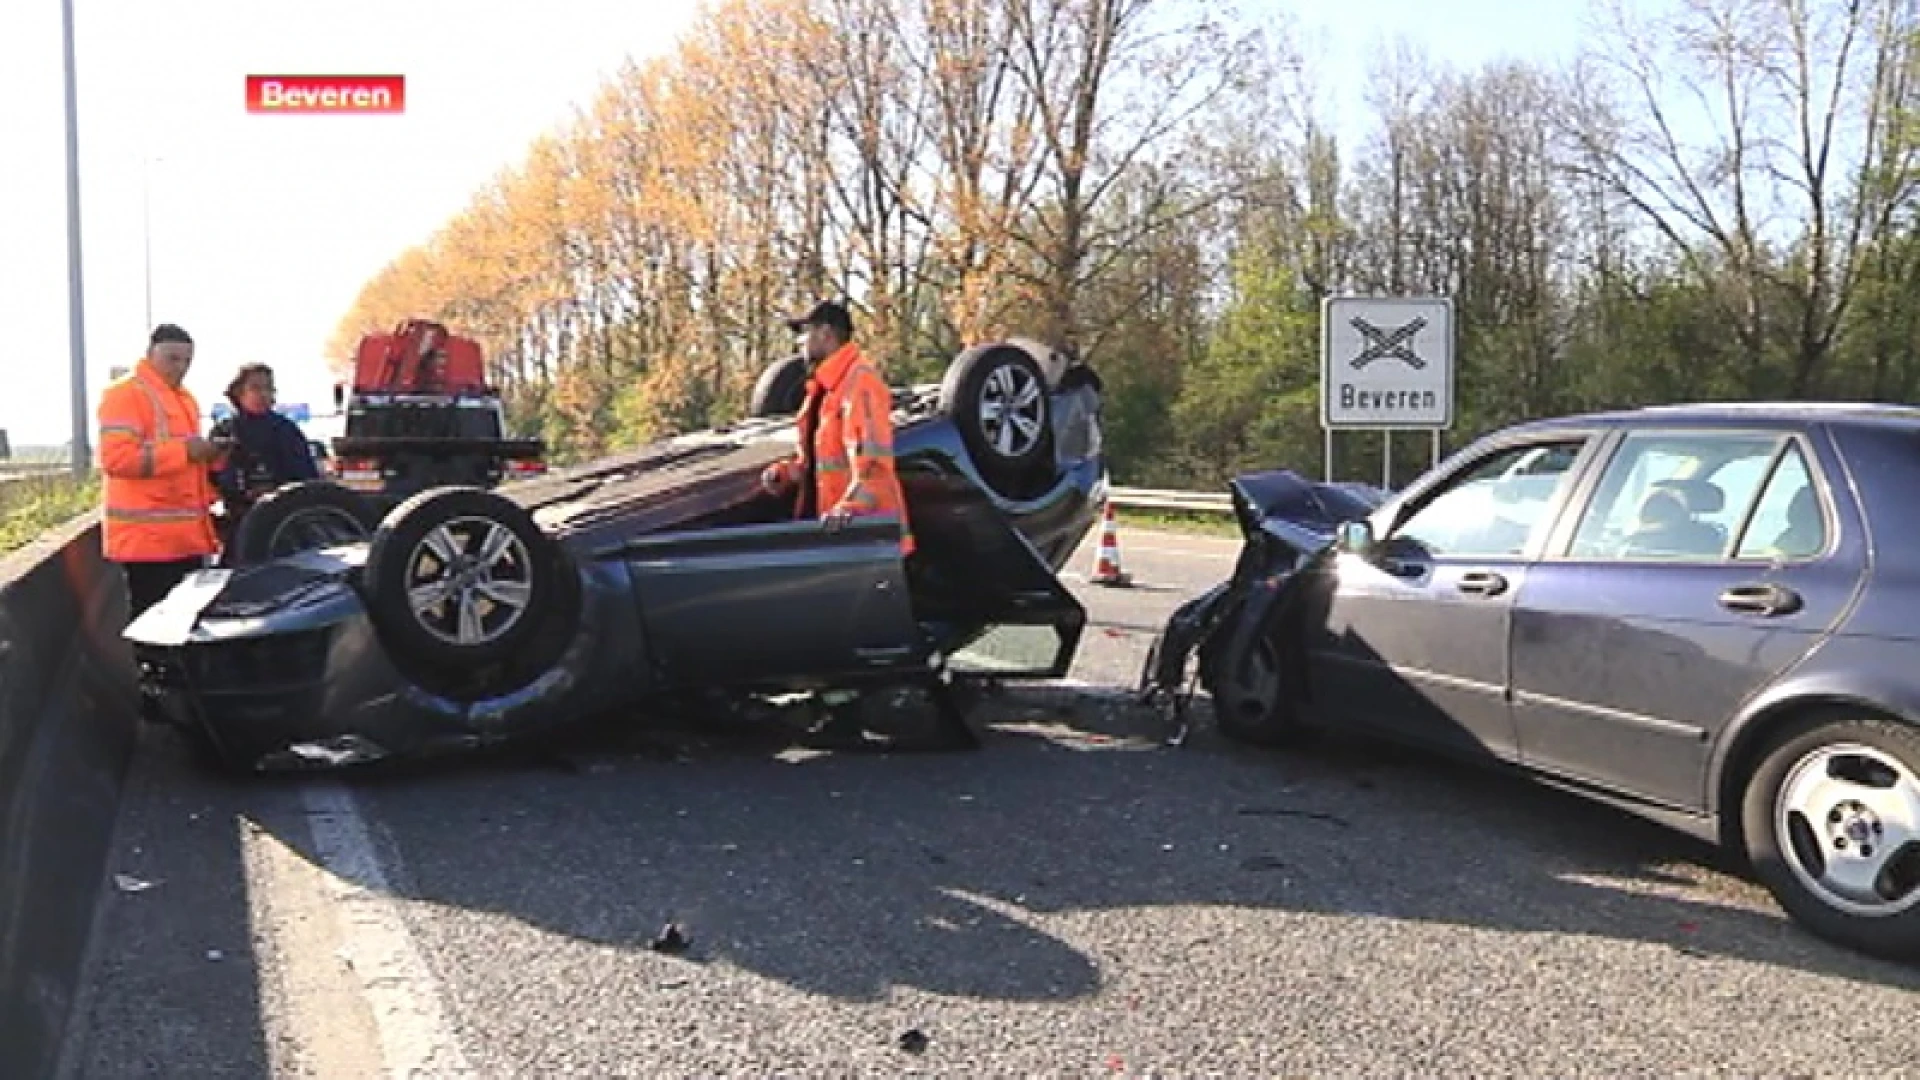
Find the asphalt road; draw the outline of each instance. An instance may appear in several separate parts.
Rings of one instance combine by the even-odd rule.
[[[112,895],[77,1073],[88,1076],[671,1075],[923,1072],[960,1075],[1455,1074],[1891,1073],[1914,1068],[1919,975],[1828,947],[1790,926],[1758,888],[1722,871],[1700,845],[1563,795],[1358,742],[1283,753],[1231,747],[1204,728],[1182,749],[1162,747],[1154,719],[1108,692],[1015,692],[984,707],[994,725],[982,754],[869,756],[798,754],[767,732],[695,730],[574,748],[569,754],[446,764],[345,781],[221,781],[195,772],[165,739],[144,748],[114,869],[153,886]],[[1132,683],[1151,633],[1176,603],[1226,573],[1232,542],[1126,531],[1120,545],[1137,589],[1081,588],[1095,619],[1074,674],[1089,683]],[[668,921],[683,927],[684,952],[650,947]]]

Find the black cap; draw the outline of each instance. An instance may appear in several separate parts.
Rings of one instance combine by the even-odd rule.
[[[830,301],[821,301],[806,316],[788,320],[787,325],[790,330],[796,333],[811,326],[824,325],[838,330],[842,336],[851,338],[853,333],[853,321],[846,307]]]
[[[174,324],[161,324],[152,331],[149,341],[149,346],[155,346],[166,343],[192,344],[193,340],[184,329]]]

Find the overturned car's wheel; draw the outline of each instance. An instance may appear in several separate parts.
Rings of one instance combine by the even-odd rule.
[[[301,551],[364,540],[373,533],[381,520],[375,506],[357,492],[328,480],[301,481],[281,487],[261,498],[242,517],[223,560],[234,567],[255,565]]]
[[[1829,714],[1805,720],[1778,740],[1752,773],[1740,805],[1742,831],[1752,868],[1785,910],[1814,933],[1867,954],[1902,961],[1920,959],[1920,729],[1878,718]]]
[[[1040,367],[1026,351],[1014,345],[998,345],[964,353],[949,366],[940,390],[940,407],[955,425],[983,478],[1003,495],[1017,498],[1026,495],[1029,484],[1050,464],[1054,452],[1050,391]]]
[[[436,690],[458,685],[478,694],[512,689],[499,679],[520,681],[530,645],[555,638],[556,623],[571,623],[577,616],[577,581],[564,555],[523,507],[493,492],[476,488],[437,488],[415,495],[394,508],[374,533],[361,579],[369,612],[398,665]],[[558,636],[563,640],[572,629],[568,624]]]
[[[772,363],[763,371],[752,392],[749,404],[749,416],[760,418],[796,415],[804,405],[808,372],[804,359],[796,356]]]

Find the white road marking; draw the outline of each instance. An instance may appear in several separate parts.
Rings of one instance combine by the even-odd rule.
[[[475,1074],[458,1045],[445,1013],[442,988],[423,957],[390,894],[389,878],[381,866],[365,820],[349,790],[326,783],[303,789],[302,800],[320,862],[332,874],[329,883],[339,923],[339,937],[376,1025],[384,1069],[389,1076],[470,1076]]]

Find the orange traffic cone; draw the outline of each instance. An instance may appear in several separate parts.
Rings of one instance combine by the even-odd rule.
[[[1106,506],[1095,568],[1089,579],[1090,583],[1113,587],[1124,587],[1132,584],[1131,576],[1122,569],[1117,538],[1117,523],[1113,505],[1110,501]]]

